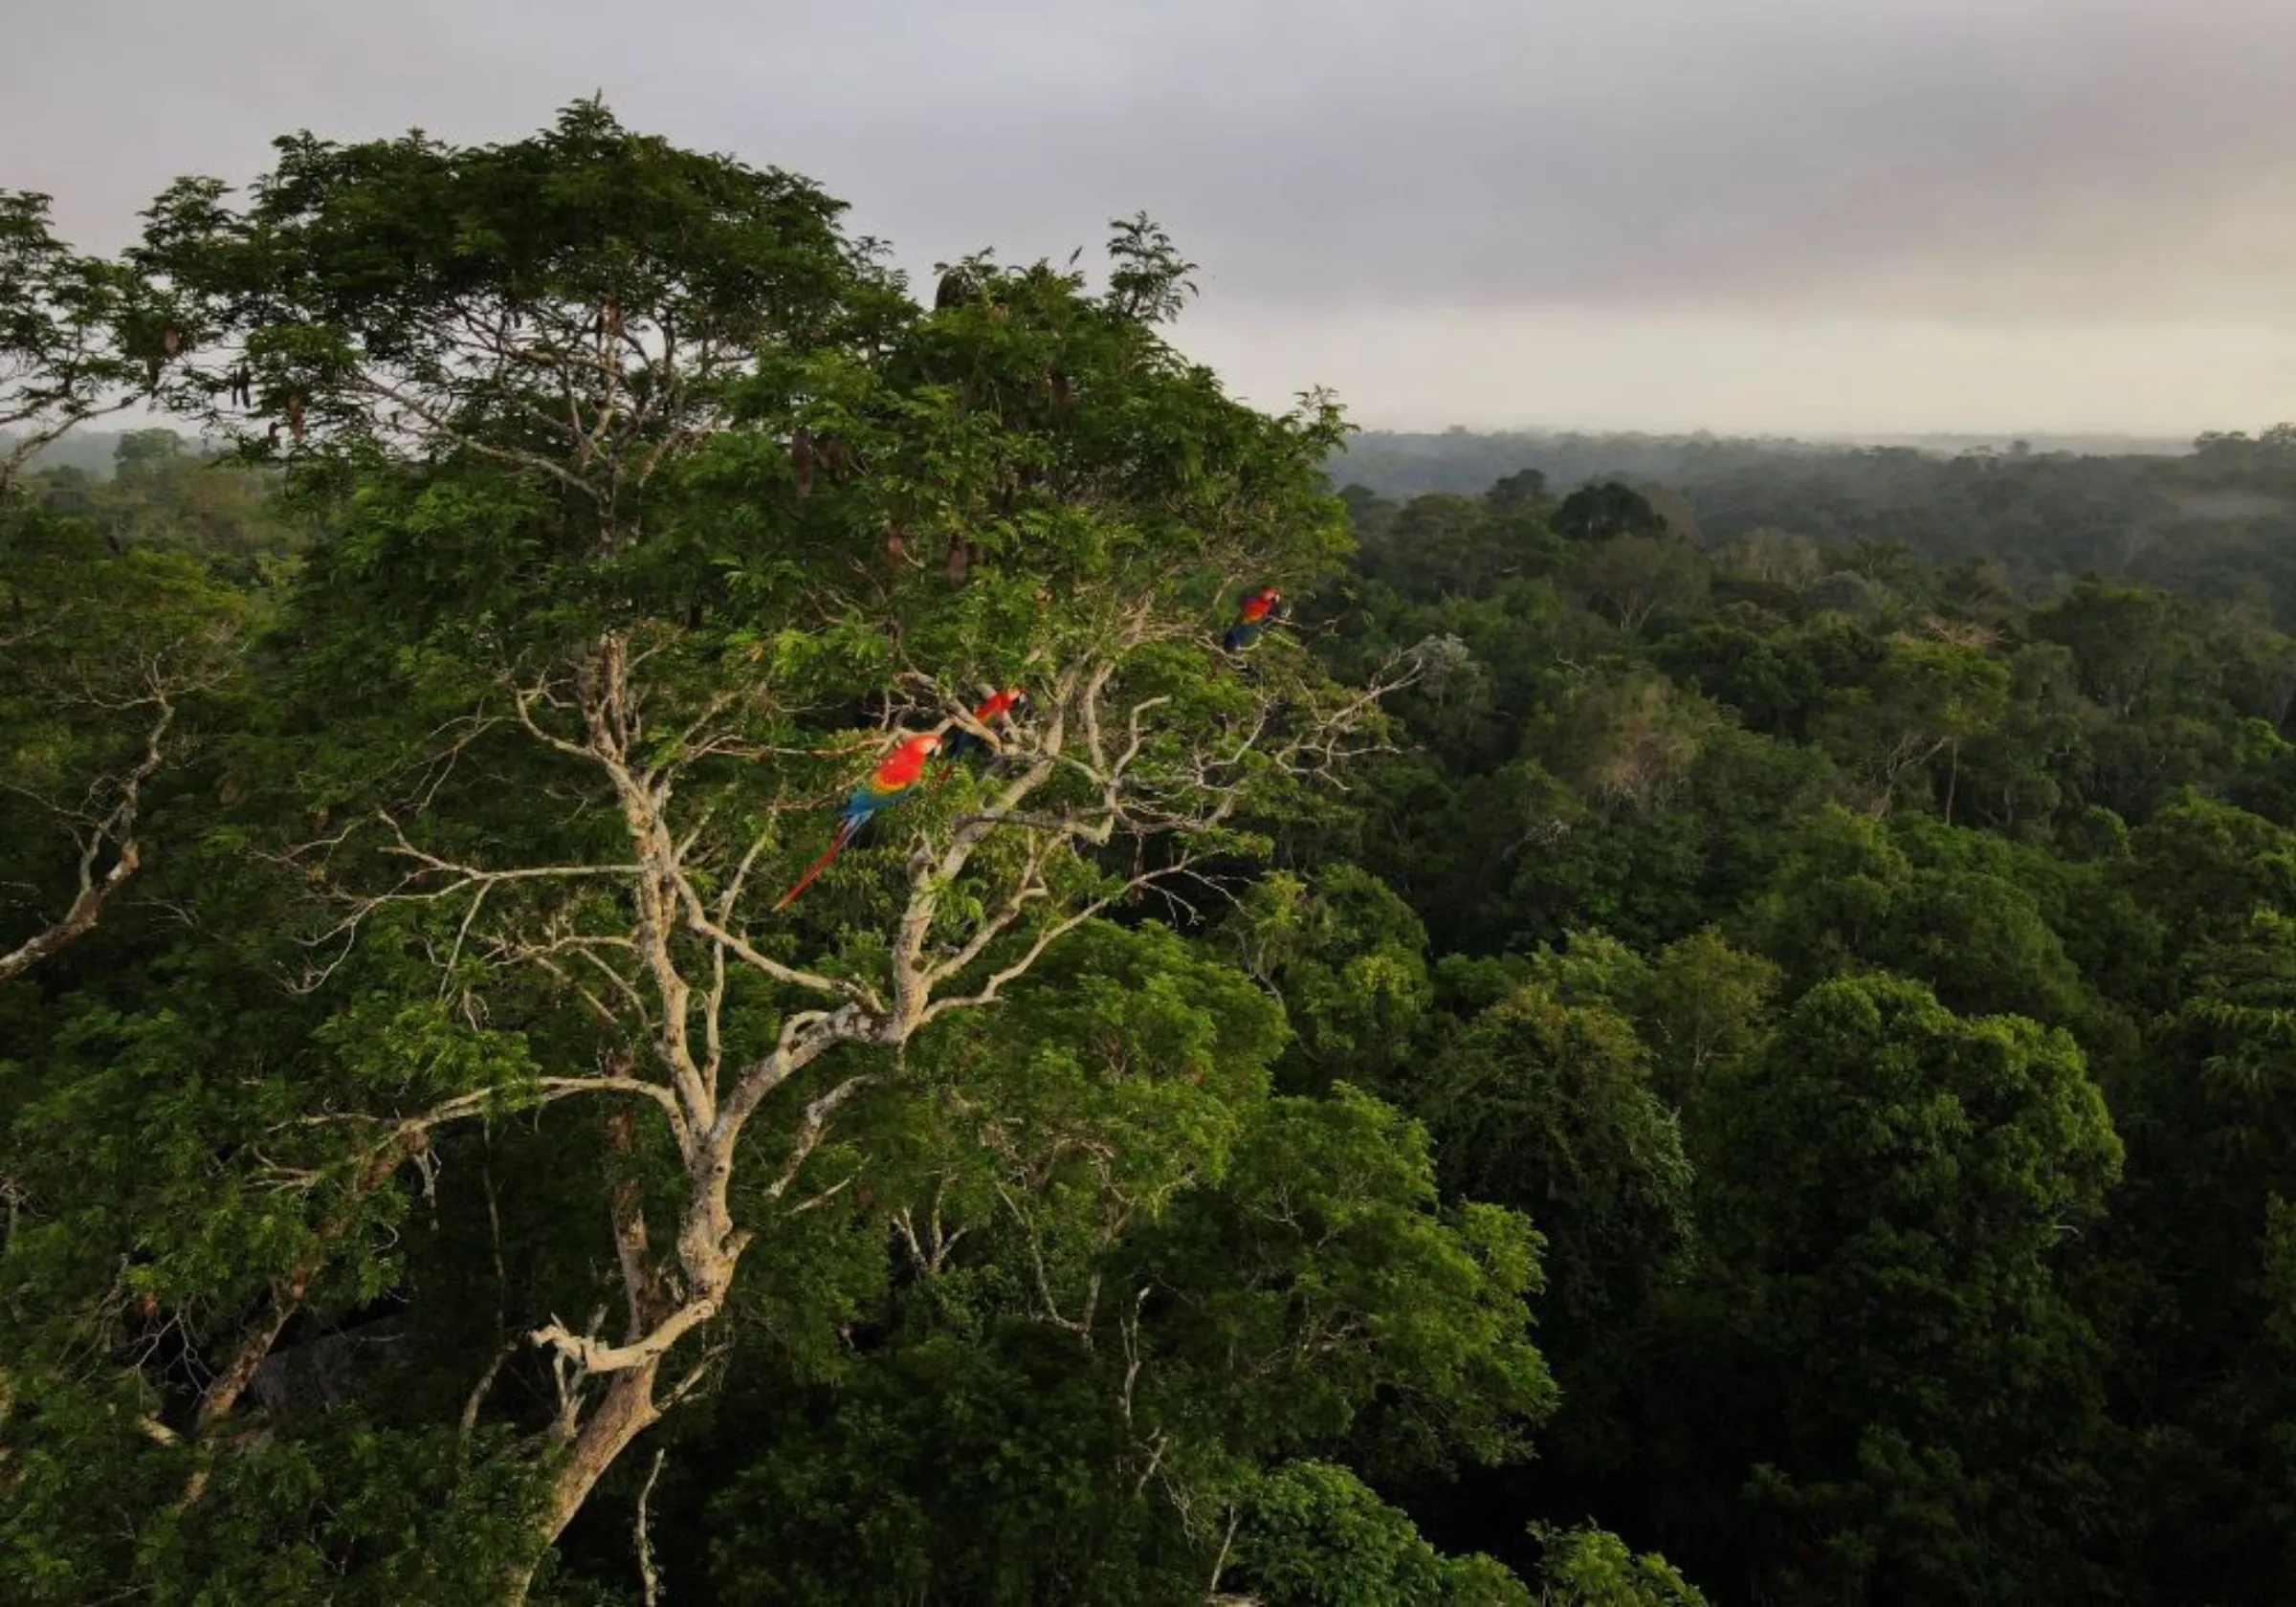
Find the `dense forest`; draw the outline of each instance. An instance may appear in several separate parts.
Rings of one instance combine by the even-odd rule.
[[[2296,429],[2280,424],[2252,436],[2242,430],[2204,433],[2185,451],[2100,454],[2041,449],[2022,441],[1947,453],[1906,446],[1840,447],[1710,438],[1474,436],[1359,436],[1334,457],[1335,476],[1394,499],[1442,492],[1477,497],[1498,480],[1529,469],[1563,492],[1588,481],[1620,479],[1642,491],[1685,537],[1716,548],[1765,535],[1805,536],[1836,547],[1892,542],[1932,566],[1989,560],[2001,564],[2027,599],[2048,599],[2086,573],[2182,592],[2227,608],[2270,605],[2283,627],[2296,618]]]
[[[0,194],[0,1596],[12,1602],[1192,1604],[2253,1603],[2296,1597],[2296,431],[2206,437],[2182,456],[1707,446],[1663,462],[1579,441],[1566,460],[1511,445],[1468,487],[1383,472],[1328,396],[1258,413],[1173,344],[1194,269],[1146,218],[1117,225],[1097,272],[967,258],[918,297],[810,181],[674,147],[584,103],[507,145],[282,139],[260,185],[180,181],[116,260],[55,239],[44,196]],[[98,473],[84,447],[130,407],[173,426],[118,432]]]

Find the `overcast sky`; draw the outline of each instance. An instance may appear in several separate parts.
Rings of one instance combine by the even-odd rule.
[[[85,246],[117,246],[169,178],[196,170],[241,182],[265,166],[270,137],[298,127],[339,139],[424,130],[459,143],[517,138],[596,88],[629,125],[807,175],[853,205],[852,226],[892,241],[914,271],[984,245],[1024,260],[1102,241],[1107,218],[1147,209],[1206,272],[1180,341],[1262,407],[1323,382],[1369,427],[1569,427],[1800,431],[2254,429],[2296,411],[2296,0],[654,0],[643,6],[590,0],[9,0],[0,21],[0,186],[53,192],[63,228]]]

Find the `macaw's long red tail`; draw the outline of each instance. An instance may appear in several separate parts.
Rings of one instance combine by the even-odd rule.
[[[858,822],[847,822],[842,824],[828,849],[815,862],[783,896],[774,908],[776,912],[785,908],[832,862],[850,840],[857,828]]]

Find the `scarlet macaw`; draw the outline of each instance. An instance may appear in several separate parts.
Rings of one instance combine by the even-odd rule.
[[[1027,694],[1025,689],[1013,686],[991,696],[973,711],[973,720],[984,727],[990,727],[995,720],[1005,715],[1017,705],[1026,701]],[[944,759],[952,763],[973,750],[986,745],[982,738],[968,729],[959,727],[951,733],[943,753]]]
[[[1229,653],[1237,652],[1252,645],[1273,620],[1277,604],[1281,602],[1281,593],[1276,588],[1269,587],[1246,597],[1242,602],[1238,616],[1224,637],[1223,646]]]
[[[942,739],[937,735],[927,734],[904,739],[875,769],[851,794],[841,811],[841,824],[829,848],[810,867],[774,907],[778,911],[786,907],[851,841],[876,813],[900,799],[916,783],[929,758],[940,749]]]

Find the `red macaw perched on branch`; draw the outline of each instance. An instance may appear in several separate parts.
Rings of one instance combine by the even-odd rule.
[[[1024,688],[1012,687],[996,693],[979,705],[972,713],[975,722],[985,728],[1005,715],[1017,705],[1026,702],[1027,694]],[[982,737],[960,726],[952,732],[944,749],[943,758],[952,763],[972,750],[987,746]]]
[[[1232,653],[1250,647],[1273,620],[1277,605],[1281,602],[1281,592],[1269,586],[1247,597],[1242,602],[1236,621],[1231,625],[1223,640],[1224,649]]]
[[[876,813],[898,800],[916,784],[928,759],[942,746],[939,736],[927,734],[906,738],[876,768],[867,780],[851,793],[841,812],[841,824],[829,848],[810,867],[774,907],[778,911],[786,907],[851,841]]]

